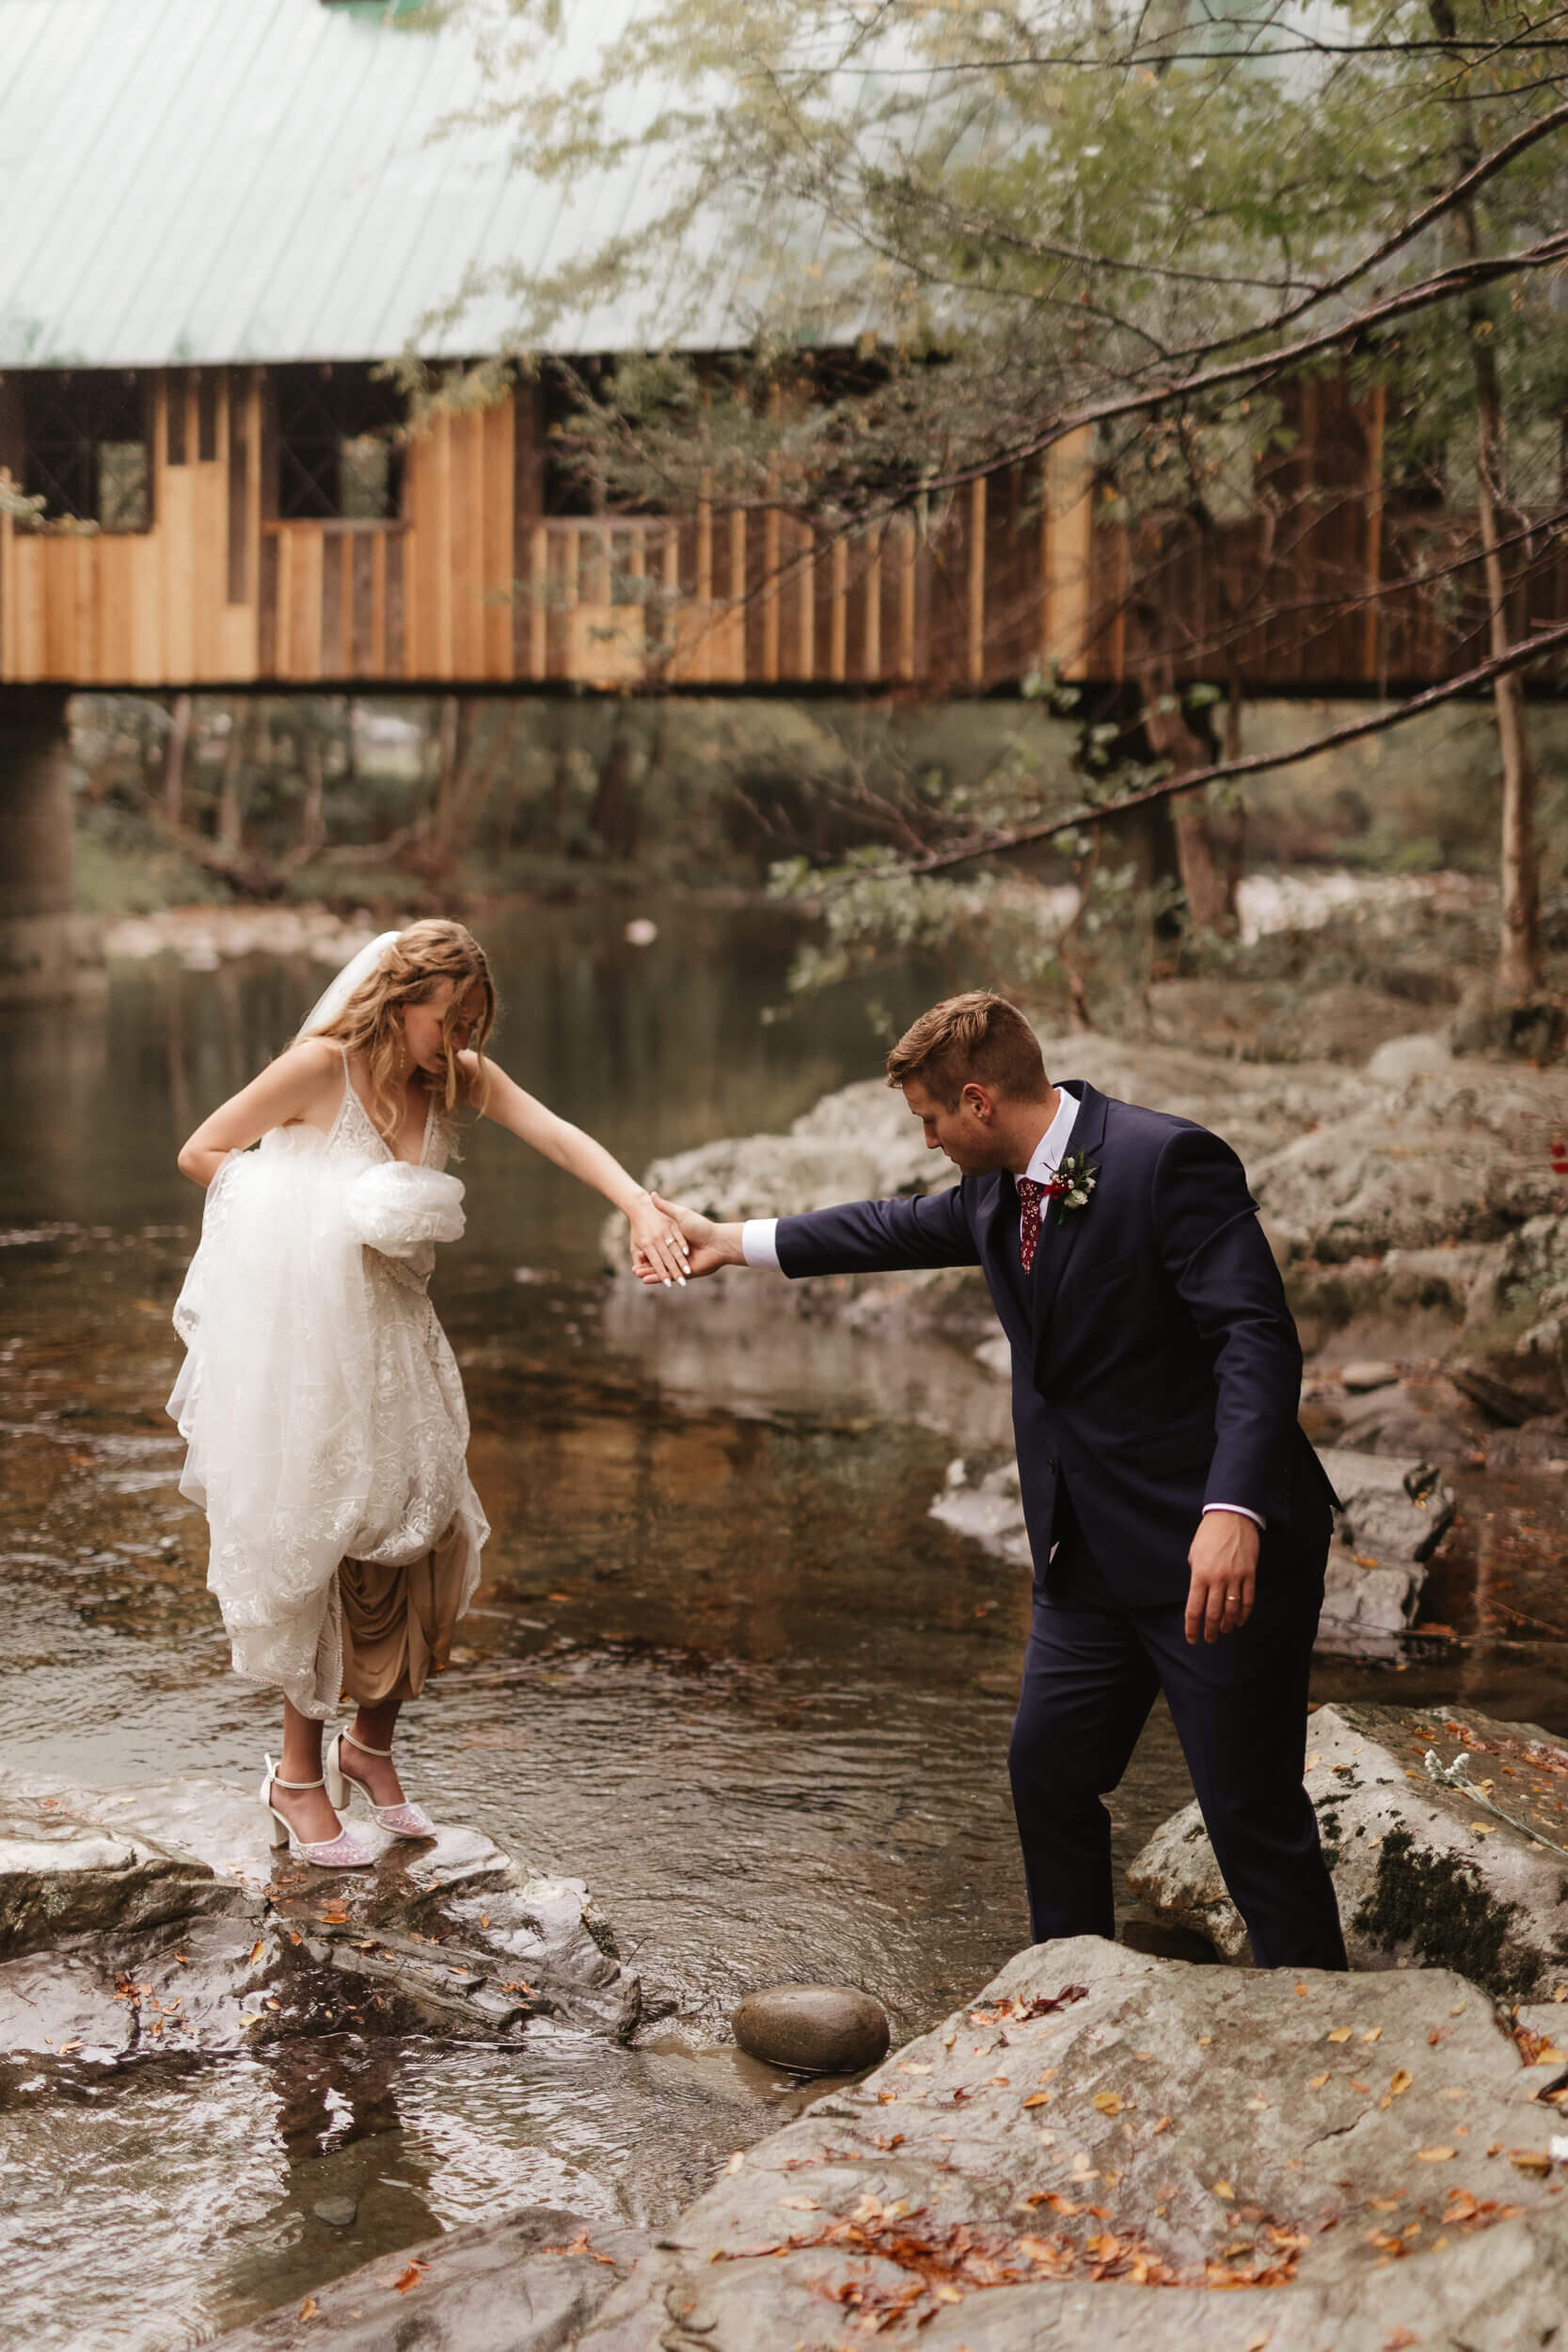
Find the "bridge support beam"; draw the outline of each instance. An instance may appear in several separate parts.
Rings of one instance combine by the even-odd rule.
[[[0,1004],[45,1002],[100,991],[105,982],[97,921],[75,912],[73,836],[67,691],[57,687],[0,687]]]

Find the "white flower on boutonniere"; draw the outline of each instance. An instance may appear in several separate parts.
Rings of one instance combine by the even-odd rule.
[[[1053,1176],[1044,1181],[1042,1188],[1046,1197],[1057,1203],[1057,1222],[1064,1222],[1069,1210],[1080,1210],[1086,1206],[1098,1181],[1098,1169],[1090,1166],[1084,1152],[1069,1155],[1061,1161]]]

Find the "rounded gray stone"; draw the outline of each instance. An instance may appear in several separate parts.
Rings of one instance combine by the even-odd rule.
[[[1353,1393],[1369,1393],[1395,1384],[1399,1379],[1398,1368],[1391,1362],[1364,1360],[1347,1364],[1342,1368],[1341,1378],[1345,1390]]]
[[[312,2213],[323,2222],[336,2229],[342,2230],[351,2226],[356,2217],[356,2201],[345,2196],[329,2196],[313,2202]]]
[[[788,1984],[757,1990],[747,1996],[732,2014],[732,2026],[739,2047],[761,2061],[807,2074],[851,2074],[875,2064],[885,2056],[892,2041],[887,2014],[876,1997],[855,1987],[815,1984]]]

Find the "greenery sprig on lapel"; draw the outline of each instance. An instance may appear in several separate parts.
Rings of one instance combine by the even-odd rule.
[[[1054,1174],[1041,1182],[1044,1196],[1057,1203],[1057,1223],[1064,1223],[1069,1211],[1082,1209],[1087,1205],[1098,1180],[1098,1169],[1089,1164],[1085,1153],[1082,1151],[1063,1157]]]

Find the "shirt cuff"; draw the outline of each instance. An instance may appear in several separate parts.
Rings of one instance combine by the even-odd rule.
[[[1266,1522],[1259,1514],[1243,1506],[1227,1502],[1216,1502],[1204,1504],[1202,1516],[1217,1510],[1246,1518],[1262,1530],[1266,1530]]]
[[[777,1247],[777,1218],[755,1218],[743,1221],[741,1242],[743,1258],[748,1266],[781,1271]]]

